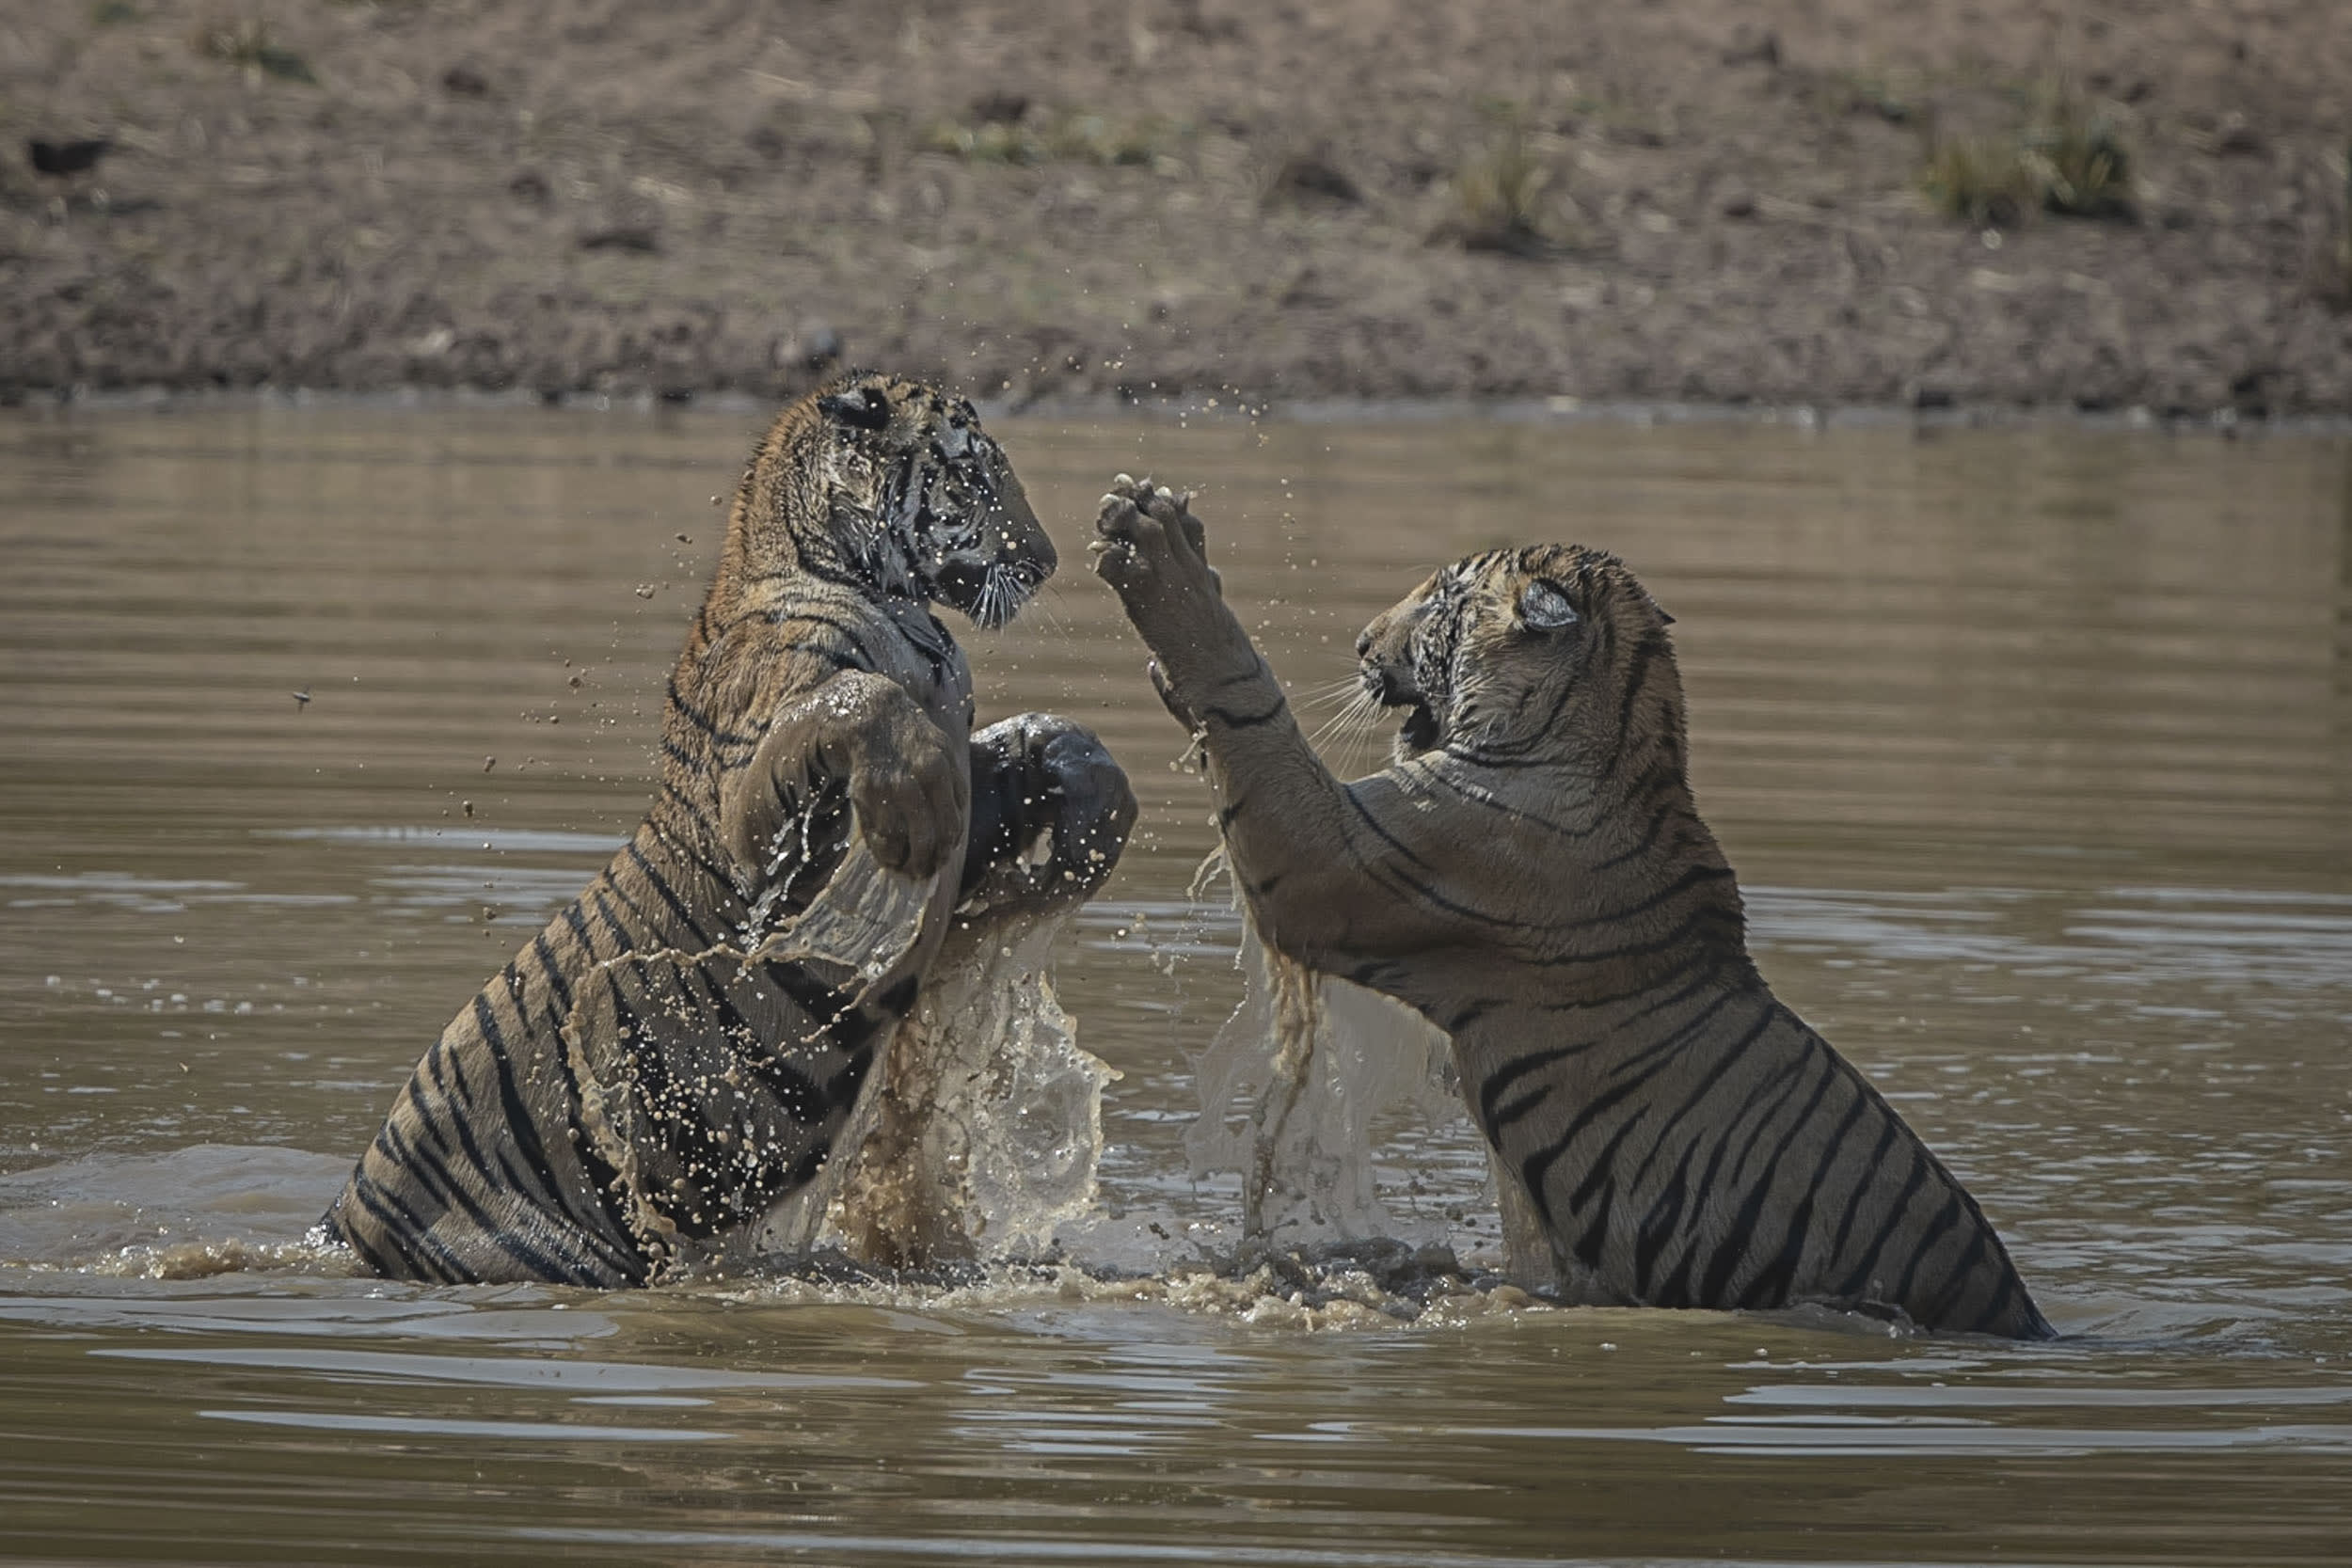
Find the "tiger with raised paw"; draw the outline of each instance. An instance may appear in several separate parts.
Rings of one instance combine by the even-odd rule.
[[[1979,1205],[1862,1075],[1772,993],[1746,950],[1741,895],[1687,784],[1683,697],[1664,613],[1614,556],[1565,544],[1491,551],[1446,565],[1366,627],[1356,645],[1365,689],[1402,718],[1391,766],[1348,784],[1327,770],[1294,721],[1278,681],[1223,600],[1187,497],[1121,476],[1101,504],[1093,561],[1153,655],[1150,673],[1168,707],[1200,741],[1228,855],[1255,928],[1284,958],[1396,997],[1449,1034],[1465,1101],[1491,1153],[1513,1274],[1574,1304],[1768,1309],[1805,1304],[1901,1316],[1923,1327],[2038,1339],[2053,1334]]]

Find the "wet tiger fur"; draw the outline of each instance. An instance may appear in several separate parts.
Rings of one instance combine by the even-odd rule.
[[[1449,1034],[1465,1100],[1492,1153],[1515,1270],[1576,1303],[1726,1308],[1823,1305],[1901,1314],[1926,1327],[2035,1338],[2052,1333],[1978,1204],[1863,1077],[1772,994],[1748,955],[1739,888],[1687,785],[1682,693],[1663,612],[1613,556],[1565,545],[1492,551],[1446,566],[1366,628],[1357,644],[1366,690],[1403,719],[1391,767],[1349,784],[1335,781],[1300,735],[1275,678],[1224,603],[1186,499],[1121,478],[1099,515],[1095,561],[1154,656],[1153,678],[1169,708],[1202,739],[1228,852],[1258,932],[1288,958],[1397,997]]]
[[[376,1274],[431,1281],[550,1281],[607,1287],[648,1281],[743,1240],[814,1179],[844,1134],[965,893],[976,895],[971,919],[1021,921],[1095,889],[1118,859],[1135,808],[1124,777],[1094,737],[1065,721],[1031,714],[974,734],[970,671],[931,605],[944,602],[986,628],[1003,625],[1056,566],[1056,556],[1004,454],[964,402],[909,379],[852,372],[786,409],[759,445],[735,497],[719,567],[671,677],[661,727],[660,794],[643,823],[604,871],[480,991],[423,1056],[324,1223]],[[868,974],[814,959],[749,957],[761,939],[806,909],[844,861],[855,835],[884,871],[924,879],[918,927]]]

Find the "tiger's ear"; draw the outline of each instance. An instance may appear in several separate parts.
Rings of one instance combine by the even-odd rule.
[[[1579,617],[1565,593],[1554,583],[1539,578],[1533,581],[1521,591],[1518,602],[1519,619],[1531,629],[1550,630],[1576,624]]]
[[[1663,626],[1671,626],[1677,623],[1677,618],[1655,600],[1652,596],[1649,601]]]
[[[879,388],[868,386],[848,392],[825,395],[818,400],[818,407],[827,418],[839,424],[865,430],[881,430],[888,424],[891,410],[887,396]]]

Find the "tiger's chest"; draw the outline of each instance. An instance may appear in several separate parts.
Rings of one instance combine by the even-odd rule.
[[[887,606],[885,614],[892,635],[880,641],[891,657],[890,667],[877,668],[914,696],[943,732],[957,738],[968,738],[975,718],[973,681],[967,658],[946,626],[923,605],[899,602]]]

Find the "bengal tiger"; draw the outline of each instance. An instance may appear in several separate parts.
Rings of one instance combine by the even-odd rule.
[[[1772,993],[1747,952],[1740,892],[1687,783],[1683,698],[1665,614],[1616,557],[1565,544],[1487,551],[1443,567],[1364,630],[1356,644],[1364,689],[1401,719],[1391,767],[1344,785],[1325,768],[1293,720],[1279,685],[1222,598],[1189,498],[1121,475],[1099,511],[1094,562],[1149,647],[1162,700],[1200,741],[1230,860],[1256,930],[1281,956],[1395,997],[1449,1034],[1463,1097],[1491,1152],[1514,1271],[1576,1304],[1767,1309],[1803,1304],[1903,1316],[1924,1327],[2037,1339],[2052,1333],[1979,1205],[1865,1079]]]
[[[945,603],[986,629],[1005,625],[1057,565],[1057,557],[1004,453],[965,402],[914,380],[852,372],[786,408],[759,444],[733,499],[721,560],[666,689],[656,802],[612,862],[488,983],[425,1053],[323,1223],[372,1272],[423,1282],[542,1281],[607,1287],[655,1281],[742,1240],[810,1185],[844,1136],[966,893],[966,920],[1021,922],[1092,892],[1116,864],[1136,808],[1124,776],[1093,736],[1065,720],[1028,714],[972,734],[974,700],[966,658],[930,606]],[[776,943],[851,864],[859,843],[877,877],[917,891],[898,927],[840,963]]]

